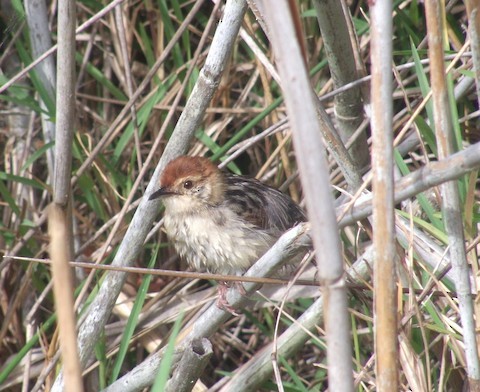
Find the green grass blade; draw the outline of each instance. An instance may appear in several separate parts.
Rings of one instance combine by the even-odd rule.
[[[151,117],[151,113],[155,105],[162,99],[163,99],[167,90],[175,81],[176,77],[170,77],[163,85],[159,86],[158,91],[150,97],[138,111],[137,116],[139,137],[142,135]],[[129,146],[134,135],[134,128],[133,123],[131,120],[119,140],[115,148],[112,161],[116,164],[122,155],[125,149]]]
[[[424,193],[420,193],[415,196],[419,202],[420,206],[425,213],[432,224],[439,230],[444,231],[443,221],[437,217],[436,212],[432,205]],[[405,176],[411,172],[396,148],[394,151],[394,158],[397,166],[401,172]]]
[[[4,368],[0,373],[0,385],[2,385],[10,374],[23,359],[32,348],[40,342],[40,337],[45,335],[54,324],[56,320],[56,314],[52,314],[47,320],[39,329],[37,333],[25,344]]]
[[[165,32],[165,37],[166,41],[170,41],[176,31],[175,27],[173,25],[165,0],[158,0],[157,3],[159,7],[161,18],[164,26]],[[173,47],[172,51],[172,55],[176,68],[182,67],[186,62],[183,58],[182,51],[178,43],[176,43]]]
[[[425,143],[430,149],[433,154],[438,158],[438,152],[436,144],[436,139],[435,134],[431,127],[427,123],[423,117],[417,116],[414,121],[420,132]]]
[[[13,198],[4,182],[0,180],[0,192],[1,200],[2,200],[7,203],[11,210],[20,218],[21,214],[20,210],[17,205],[14,198]]]
[[[99,83],[103,86],[118,100],[126,102],[128,100],[125,94],[119,88],[114,85],[112,81],[105,76],[102,71],[97,68],[89,62],[85,66],[87,72],[91,76]],[[83,58],[82,54],[77,52],[75,56],[76,60],[78,64],[82,64]]]
[[[37,150],[30,156],[22,167],[21,170],[22,171],[26,170],[34,162],[43,155],[50,149],[55,145],[55,140],[51,142],[46,144]]]
[[[414,60],[416,73],[420,89],[424,98],[428,95],[430,91],[430,87],[427,75],[422,64],[420,59],[419,54],[412,40],[411,45],[412,55]],[[431,100],[429,100],[426,105],[426,110],[429,121],[429,123],[434,124],[433,109],[433,104]],[[432,130],[433,126],[432,124]]]
[[[170,370],[173,359],[174,350],[175,346],[175,342],[181,327],[183,318],[183,313],[181,313],[175,322],[173,326],[172,332],[170,337],[161,362],[160,367],[151,390],[151,392],[163,392],[169,377]]]
[[[98,379],[99,389],[102,390],[106,388],[107,384],[107,364],[108,362],[106,352],[106,348],[105,335],[103,332],[98,342],[95,345],[94,349],[95,355],[99,363],[98,372]]]
[[[38,189],[43,190],[47,189],[46,185],[36,180],[31,179],[16,175],[11,174],[1,171],[0,172],[0,180],[10,181],[15,182]]]
[[[153,276],[149,274],[144,276],[143,280],[141,284],[134,304],[121,339],[119,351],[116,357],[114,365],[112,370],[110,382],[117,380],[127,353],[129,345],[137,324],[139,316],[144,304],[152,277]],[[157,245],[148,264],[148,268],[153,268],[157,259],[159,249],[159,245]]]
[[[284,357],[280,356],[279,355],[279,360],[291,378],[295,386],[297,391],[306,392],[308,392],[308,389],[304,384],[301,379],[297,374],[295,370],[288,362]]]

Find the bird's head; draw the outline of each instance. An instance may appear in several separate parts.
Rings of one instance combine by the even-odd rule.
[[[160,188],[150,195],[149,200],[156,199],[162,197],[167,208],[174,205],[179,206],[188,207],[189,205],[193,208],[202,204],[209,205],[216,205],[222,201],[224,194],[224,182],[223,173],[207,158],[201,157],[181,156],[169,162],[160,177]]]

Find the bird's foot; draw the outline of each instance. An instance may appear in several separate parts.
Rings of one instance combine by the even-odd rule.
[[[218,298],[216,304],[218,308],[226,311],[230,313],[235,316],[240,315],[236,311],[228,301],[226,295],[228,290],[231,286],[226,282],[218,282]],[[234,285],[242,296],[246,295],[246,292],[241,282],[234,282],[233,286]]]
[[[247,294],[247,293],[244,287],[242,282],[240,281],[234,281],[233,284],[234,286],[242,296],[246,296]]]

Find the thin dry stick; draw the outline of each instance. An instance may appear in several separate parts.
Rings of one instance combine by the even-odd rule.
[[[156,268],[128,267],[115,266],[106,264],[94,264],[90,262],[79,262],[71,261],[68,263],[69,267],[90,269],[94,270],[113,271],[140,274],[150,274],[156,276],[173,277],[189,279],[200,279],[233,282],[249,282],[265,284],[278,284],[282,285],[293,284],[297,284],[311,286],[318,286],[317,282],[296,280],[293,282],[289,279],[271,278],[249,277],[234,275],[227,275],[207,273],[183,271],[169,270],[160,269]],[[48,265],[52,265],[52,260],[27,257],[14,256],[10,258],[17,261],[25,261],[33,263],[39,263]]]
[[[440,190],[442,197],[442,212],[449,241],[450,248],[449,252],[453,270],[456,277],[455,285],[459,302],[460,316],[463,329],[463,334],[467,367],[467,372],[472,390],[480,390],[480,366],[477,349],[470,280],[469,273],[470,269],[467,262],[462,222],[460,198],[456,182],[449,181],[441,185]],[[426,12],[428,33],[429,53],[431,68],[431,85],[437,146],[440,159],[449,156],[454,150],[453,145],[454,141],[453,128],[448,95],[443,57],[444,52],[443,43],[443,36],[445,29],[444,20],[445,16],[442,7],[442,3],[435,0],[427,0],[426,5]]]
[[[397,310],[395,261],[396,255],[395,243],[394,212],[393,145],[393,124],[392,77],[391,67],[392,61],[392,5],[391,1],[374,2],[371,8],[371,55],[372,67],[371,100],[372,104],[373,164],[373,241],[375,252],[374,265],[375,343],[377,390],[383,392],[398,389],[398,379],[397,318]]]

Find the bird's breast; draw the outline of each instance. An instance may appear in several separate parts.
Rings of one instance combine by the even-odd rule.
[[[275,239],[268,233],[255,227],[226,208],[211,207],[199,210],[194,213],[177,213],[166,210],[164,223],[167,234],[180,256],[186,260],[192,267],[198,270],[206,270],[214,273],[231,274],[238,274],[243,272],[251,266],[271,246]]]

